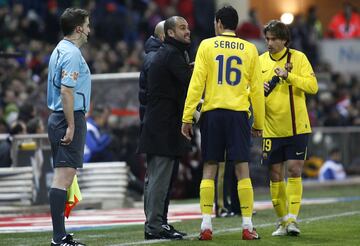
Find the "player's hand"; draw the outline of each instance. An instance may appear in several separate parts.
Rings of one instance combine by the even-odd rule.
[[[68,145],[72,142],[74,134],[74,129],[75,131],[74,127],[67,127],[66,132],[64,136],[61,140],[61,144],[64,145]]]
[[[278,67],[276,68],[275,68],[274,72],[275,72],[277,76],[281,77],[283,79],[287,79],[288,75],[288,71],[285,69]]]
[[[191,138],[193,135],[193,131],[192,124],[190,123],[183,123],[182,126],[181,131],[184,136],[189,140],[191,140]]]
[[[262,130],[254,129],[256,128],[251,128],[251,135],[254,137],[262,137]]]

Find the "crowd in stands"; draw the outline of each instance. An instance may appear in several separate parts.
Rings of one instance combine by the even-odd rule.
[[[190,57],[194,58],[198,44],[204,39],[214,35],[213,24],[213,15],[215,11],[215,0],[209,0],[60,0],[35,1],[19,0],[0,0],[0,133],[14,133],[19,122],[28,122],[32,119],[46,119],[49,112],[46,108],[47,65],[51,52],[61,38],[59,23],[59,18],[64,9],[71,6],[77,6],[89,10],[91,14],[91,30],[89,42],[82,50],[84,56],[93,74],[104,73],[111,73],[132,72],[141,70],[143,56],[143,44],[152,33],[156,24],[160,21],[174,15],[181,15],[188,21],[191,32],[192,46]],[[339,13],[335,13],[328,27],[324,26],[318,19],[315,5],[309,8],[308,12],[295,17],[295,21],[290,26],[292,34],[292,47],[304,51],[319,76],[320,92],[316,96],[308,98],[308,107],[312,126],[341,126],[360,125],[360,82],[358,77],[332,72],[330,68],[320,61],[317,49],[318,41],[325,37],[339,39],[360,37],[360,15],[354,7],[347,5]],[[240,24],[236,32],[238,36],[247,39],[262,39],[262,29],[263,23],[258,18],[256,10],[251,9],[247,20]],[[115,134],[122,129],[114,129]],[[27,117],[25,121],[22,117]]]

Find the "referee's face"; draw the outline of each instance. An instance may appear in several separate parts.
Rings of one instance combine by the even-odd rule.
[[[284,49],[286,42],[286,40],[282,40],[277,37],[271,32],[267,31],[269,32],[266,32],[265,39],[267,47],[268,50],[270,54],[275,54],[279,52]]]

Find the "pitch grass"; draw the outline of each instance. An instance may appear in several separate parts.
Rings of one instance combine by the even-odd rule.
[[[261,236],[261,240],[253,241],[245,241],[241,240],[241,217],[223,218],[213,219],[214,236],[213,241],[202,242],[197,240],[197,236],[199,232],[200,220],[190,220],[172,224],[178,229],[187,232],[189,236],[185,240],[177,241],[153,242],[153,245],[248,245],[310,245],[360,245],[360,200],[355,201],[335,203],[331,204],[311,205],[302,206],[300,216],[300,227],[302,232],[300,237],[272,237],[271,233],[274,229],[274,222],[276,218],[272,209],[260,211],[254,216],[254,224],[258,226],[257,230]],[[145,242],[143,238],[143,226],[138,225],[136,226],[122,226],[93,230],[85,230],[75,232],[77,238],[88,245],[101,246],[109,245],[113,246],[128,245],[141,245],[148,244],[149,241]],[[19,246],[32,245],[41,246],[50,244],[51,232],[43,232],[41,233],[22,233],[0,234],[0,245],[15,245]],[[355,186],[339,187],[305,190],[304,193],[304,198],[324,197],[349,197],[360,196],[360,188]],[[260,198],[269,199],[268,195],[265,190],[254,193],[259,194],[256,199]]]

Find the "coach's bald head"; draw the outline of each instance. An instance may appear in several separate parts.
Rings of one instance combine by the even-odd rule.
[[[165,21],[162,21],[158,23],[155,28],[154,32],[154,36],[159,39],[163,42],[165,37],[164,26]]]

